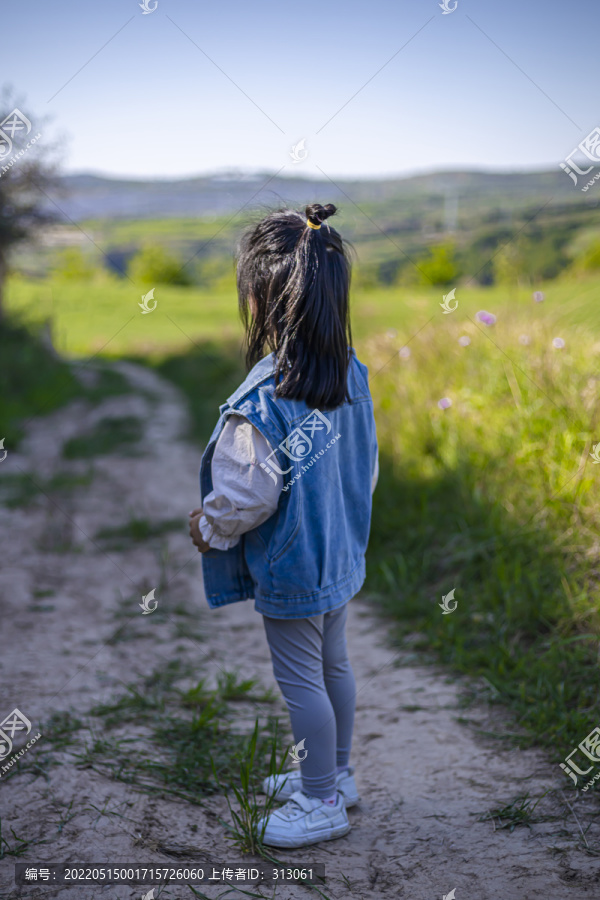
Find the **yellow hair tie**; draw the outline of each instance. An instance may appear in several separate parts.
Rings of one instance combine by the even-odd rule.
[[[321,224],[317,225],[315,225],[307,219],[306,223],[308,227],[313,228],[311,229],[317,230],[321,228]]]

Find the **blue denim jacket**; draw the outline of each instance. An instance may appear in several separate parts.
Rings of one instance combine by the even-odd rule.
[[[213,608],[254,597],[256,612],[279,619],[311,617],[340,607],[358,592],[365,579],[365,557],[371,521],[371,481],[377,455],[377,439],[367,369],[352,350],[348,376],[348,392],[351,399],[332,411],[313,410],[305,401],[275,398],[274,354],[264,357],[251,371],[240,387],[220,407],[220,416],[201,460],[200,483],[202,500],[212,491],[211,462],[215,445],[229,415],[236,412],[247,418],[275,449],[263,468],[275,480],[275,470],[282,474],[284,484],[276,512],[261,525],[244,534],[237,545],[225,551],[213,549],[201,555],[207,604]]]

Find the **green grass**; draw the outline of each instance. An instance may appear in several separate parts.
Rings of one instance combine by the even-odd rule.
[[[23,435],[18,423],[23,419],[50,411],[80,394],[81,388],[67,363],[57,359],[46,349],[36,333],[18,324],[3,319],[0,323],[0,421],[6,449],[14,447]]]
[[[190,412],[190,437],[204,445],[208,440],[218,417],[218,407],[239,385],[244,378],[246,371],[244,366],[239,343],[234,341],[203,341],[190,348],[184,348],[178,352],[172,353],[154,363],[159,374],[172,381],[180,388],[186,397]]]
[[[6,829],[3,830],[2,821],[2,817],[0,817],[0,860],[10,856],[15,857],[20,857],[33,847],[46,842],[44,839],[38,840],[30,840],[18,837],[11,825],[10,829],[10,833],[14,841],[13,845],[6,837]]]
[[[253,679],[240,680],[236,672],[221,673],[214,688],[207,688],[202,678],[192,687],[182,688],[179,683],[193,674],[191,667],[174,658],[139,681],[130,682],[109,702],[95,705],[85,713],[55,712],[43,726],[44,744],[51,758],[44,761],[44,766],[56,763],[55,753],[67,750],[76,766],[89,768],[153,794],[176,796],[198,804],[216,792],[223,783],[235,783],[240,760],[245,760],[249,736],[231,727],[237,718],[234,704],[241,701],[269,704],[274,698],[271,692],[259,690]],[[286,750],[277,736],[276,719],[267,714],[267,725],[262,730],[254,749],[262,761],[251,777],[252,790],[256,791],[269,769],[268,759]],[[132,725],[144,731],[144,740],[128,736]],[[29,769],[20,763],[5,777],[12,777]]]
[[[138,356],[156,361],[198,349],[207,352],[223,345],[239,347],[242,335],[233,280],[230,287],[207,290],[196,288],[156,286],[157,308],[144,316],[138,306],[143,288],[137,289],[127,281],[111,283],[110,287],[84,283],[58,283],[13,277],[8,281],[6,305],[9,312],[33,324],[53,314],[55,341],[60,352],[70,356],[100,354],[104,357]],[[351,301],[353,331],[356,341],[388,329],[404,329],[409,337],[432,317],[440,318],[440,303],[447,288],[375,288],[353,290]],[[600,276],[590,276],[577,281],[557,279],[539,287],[547,295],[544,303],[535,305],[536,320],[561,328],[583,323],[594,333],[600,335]],[[457,287],[458,316],[473,315],[481,308],[509,312],[515,309],[534,314],[530,289],[488,288],[465,285]]]
[[[138,418],[129,416],[124,417],[107,417],[99,421],[94,428],[85,434],[74,437],[65,442],[63,446],[63,455],[65,459],[86,458],[125,451],[134,452],[131,447],[142,439],[144,432],[144,422]]]
[[[95,536],[95,541],[100,542],[104,550],[111,550],[124,551],[129,549],[132,545],[145,542],[170,532],[181,532],[185,527],[185,521],[180,519],[151,520],[134,516],[122,526],[100,529]]]
[[[90,484],[94,474],[90,471],[80,475],[73,475],[67,472],[59,472],[49,478],[45,478],[35,473],[5,473],[0,481],[0,503],[9,508],[26,507],[41,496],[62,496],[67,493]]]
[[[259,739],[259,722],[256,718],[254,729],[247,746],[236,758],[239,765],[239,782],[231,781],[227,784],[222,783],[217,772],[216,765],[212,765],[214,777],[226,798],[233,824],[230,830],[230,837],[233,844],[240,852],[253,854],[263,852],[262,841],[266,827],[266,817],[274,808],[276,800],[272,795],[262,802],[257,799],[257,787],[255,775],[256,766],[255,760]],[[277,740],[275,732],[271,748],[271,756],[268,774],[282,775],[286,761],[286,755],[282,756],[281,764],[276,764]],[[230,795],[237,799],[237,809],[231,804]],[[260,819],[263,815],[265,819],[261,827]]]
[[[190,674],[190,668],[176,659],[155,670],[139,684],[132,683],[112,702],[95,705],[87,715],[96,722],[90,729],[90,738],[82,742],[75,735],[85,724],[68,713],[53,717],[47,743],[70,749],[78,767],[90,768],[149,793],[180,798],[199,805],[219,790],[227,799],[231,822],[217,817],[233,847],[238,851],[258,855],[278,865],[284,865],[262,841],[265,829],[259,825],[260,818],[269,814],[278,802],[274,797],[259,796],[263,777],[281,773],[287,765],[289,747],[282,744],[276,717],[269,716],[263,725],[256,716],[251,734],[232,729],[232,723],[238,718],[232,704],[238,702],[271,703],[275,698],[271,691],[256,690],[258,684],[252,679],[240,679],[237,672],[223,671],[218,675],[216,687],[208,689],[202,677],[192,688],[182,689],[177,683]],[[141,752],[139,737],[129,738],[125,727],[129,724],[147,729]],[[308,886],[322,897],[327,897],[315,886]]]
[[[55,344],[60,353],[70,356],[89,356],[101,353],[103,357],[117,358],[127,354],[151,357],[162,355],[171,348],[192,348],[194,344],[208,338],[239,337],[241,332],[234,295],[231,290],[204,290],[164,285],[157,285],[154,296],[158,306],[152,313],[143,314],[138,305],[148,288],[134,286],[126,279],[105,285],[73,282],[34,281],[13,277],[8,281],[6,306],[10,315],[18,315],[28,322],[37,322],[48,317],[53,316]]]
[[[228,215],[217,217],[189,218],[181,217],[154,219],[139,219],[135,220],[117,219],[86,220],[81,223],[81,227],[86,233],[94,235],[94,239],[103,246],[110,245],[120,247],[134,247],[146,242],[155,243],[183,244],[209,241],[213,239],[217,230],[220,244],[226,238],[228,247],[234,239],[239,225]]]
[[[493,696],[513,708],[524,745],[540,741],[557,760],[584,738],[596,723],[599,697],[597,671],[600,613],[597,592],[600,474],[589,457],[594,440],[599,441],[600,386],[598,346],[585,330],[576,325],[561,331],[567,345],[563,351],[552,348],[553,331],[535,309],[526,313],[517,307],[501,316],[494,328],[479,327],[457,314],[437,320],[410,342],[412,357],[404,361],[393,353],[407,338],[381,336],[366,343],[361,357],[370,367],[381,454],[381,476],[375,496],[366,586],[398,622],[401,632],[415,631],[424,636],[416,647],[434,652],[454,669],[477,676],[493,688]],[[443,616],[438,603],[454,587],[457,611]],[[436,402],[444,396],[453,400],[450,409],[440,410]],[[462,333],[472,338],[467,348],[457,344]],[[518,338],[526,332],[531,340],[526,346]]]
[[[553,815],[533,815],[536,808],[549,791],[545,791],[538,799],[530,798],[528,793],[515,799],[507,805],[491,810],[484,816],[480,817],[479,821],[491,820],[494,824],[494,830],[500,830],[508,828],[511,834],[517,826],[530,827],[534,824],[558,820],[561,816]]]
[[[0,422],[6,450],[14,449],[23,435],[25,424],[35,417],[43,416],[76,398],[86,398],[92,403],[104,397],[125,393],[129,390],[128,382],[118,373],[106,368],[101,362],[85,368],[93,372],[93,384],[85,385],[78,376],[79,367],[58,358],[50,351],[41,338],[40,331],[43,316],[23,316],[14,310],[11,318],[0,320]]]

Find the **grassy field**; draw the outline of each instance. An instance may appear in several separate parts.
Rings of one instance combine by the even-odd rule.
[[[395,338],[379,337],[368,340],[362,357],[370,366],[382,461],[381,480],[375,501],[368,586],[408,631],[420,633],[416,648],[432,651],[461,671],[480,676],[479,688],[489,699],[506,701],[516,712],[520,742],[543,741],[558,758],[596,725],[599,695],[597,677],[600,618],[598,595],[600,473],[590,454],[600,435],[600,346],[580,325],[562,330],[563,349],[553,347],[554,331],[544,322],[515,312],[507,322],[500,319],[492,329],[474,322],[447,321],[425,330],[410,342],[410,359],[394,357]],[[454,614],[442,615],[439,604],[452,589],[458,605]],[[437,404],[444,397],[452,403],[444,410]],[[388,358],[390,363],[376,372],[378,361]]]
[[[87,356],[97,353],[107,357],[138,355],[157,359],[175,351],[186,350],[205,340],[241,340],[233,278],[229,289],[212,290],[160,285],[155,290],[156,310],[144,315],[138,305],[146,289],[136,288],[127,280],[83,284],[49,279],[38,281],[15,277],[8,283],[7,310],[30,323],[52,318],[54,344],[66,356]],[[487,288],[466,286],[457,288],[458,310],[449,317],[443,315],[439,305],[448,288],[379,288],[352,292],[353,333],[356,341],[389,329],[401,329],[406,340],[432,317],[443,321],[448,318],[463,320],[484,307],[504,319],[518,310],[560,330],[583,324],[600,339],[600,275],[577,281],[555,280],[542,287],[546,298],[544,303],[533,305],[531,291],[493,287]]]
[[[556,280],[543,287],[545,302],[535,304],[529,292],[457,287],[458,310],[445,316],[440,308],[443,290],[383,289],[353,295],[353,325],[357,352],[369,367],[380,442],[381,478],[375,499],[366,588],[398,622],[399,630],[418,634],[416,647],[475,677],[474,692],[509,705],[516,715],[515,732],[522,743],[541,742],[559,760],[597,725],[600,606],[598,602],[600,470],[590,454],[600,438],[600,278],[574,282]],[[33,322],[53,314],[56,344],[66,355],[138,356],[177,383],[188,396],[193,416],[193,437],[202,443],[213,428],[218,406],[243,377],[235,293],[168,287],[156,289],[157,310],[142,316],[135,288],[12,280],[8,308]],[[443,615],[438,604],[454,588],[458,607],[452,615]],[[482,308],[497,316],[496,324],[487,327],[475,317]],[[451,402],[445,410],[437,404],[444,397]]]

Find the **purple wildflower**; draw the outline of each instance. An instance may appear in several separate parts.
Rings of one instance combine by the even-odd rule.
[[[486,325],[491,326],[496,323],[496,317],[495,315],[484,310],[477,311],[476,317],[479,321]]]

